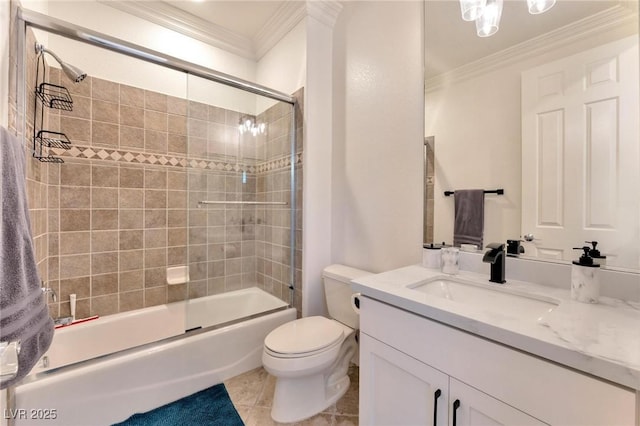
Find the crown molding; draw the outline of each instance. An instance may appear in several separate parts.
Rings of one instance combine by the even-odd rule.
[[[623,5],[619,4],[615,6],[596,14],[550,32],[510,47],[431,78],[425,81],[425,92],[430,92],[461,81],[476,77],[513,63],[568,45],[586,36],[596,36],[607,32],[622,25],[630,24],[637,18],[636,14]]]
[[[333,28],[339,15],[343,8],[341,1],[331,0],[309,0],[306,2],[308,15],[316,19],[331,28]]]
[[[250,59],[255,59],[253,44],[251,40],[182,10],[162,1],[143,1],[111,0],[97,0],[101,3],[137,17],[151,22],[234,54]]]
[[[338,1],[334,0],[308,0],[306,1],[287,1],[283,3],[272,17],[267,21],[262,29],[260,29],[253,40],[257,59],[261,58],[301,21],[308,16],[314,17],[332,29],[342,8],[342,4]]]
[[[261,58],[301,21],[308,16],[312,16],[326,25],[333,27],[342,8],[341,2],[333,0],[284,1],[274,14],[257,33],[255,37],[251,39],[239,35],[220,26],[211,23],[162,1],[97,0],[99,2],[124,12],[193,38],[237,55],[256,61]]]
[[[304,1],[284,1],[274,14],[256,34],[252,41],[255,48],[255,60],[259,60],[302,20],[306,17],[307,13]]]

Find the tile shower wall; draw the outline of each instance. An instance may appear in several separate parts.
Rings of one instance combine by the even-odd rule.
[[[234,169],[226,172],[213,172],[208,169],[189,170],[189,254],[191,281],[189,288],[193,297],[254,286],[260,287],[289,303],[290,243],[290,213],[289,204],[291,191],[290,178],[290,141],[292,112],[289,105],[278,103],[256,117],[256,122],[267,124],[267,132],[263,135],[238,134],[236,126],[240,118],[238,114],[227,111],[227,122],[234,127],[224,136],[226,143],[221,144],[215,135],[221,135],[223,130],[209,127],[207,156],[217,162],[236,154],[237,164],[224,166]],[[199,200],[216,201],[248,201],[287,202],[285,206],[243,205],[210,205],[204,208],[198,206]],[[295,158],[298,197],[302,195],[301,186],[302,114],[297,110],[298,136],[300,140]],[[296,251],[296,277],[301,278],[301,251]],[[202,113],[200,118],[191,117],[190,128],[203,128],[203,124],[192,121],[205,119]],[[297,296],[293,304],[301,313],[301,299]],[[297,238],[301,244],[301,223],[297,223]],[[303,89],[294,94],[301,104]],[[190,135],[190,144],[194,137],[203,139],[205,135]],[[297,210],[302,204],[299,197]],[[296,215],[301,218],[301,211]]]
[[[18,70],[17,64],[18,60],[16,39],[12,39],[10,43],[9,60],[9,121],[8,128],[10,132],[25,139],[27,195],[30,213],[31,229],[34,242],[35,259],[43,280],[47,280],[47,251],[48,245],[47,222],[47,187],[48,171],[47,164],[31,160],[31,138],[33,133],[34,117],[34,103],[35,97],[34,90],[36,78],[36,57],[34,49],[27,49],[26,58],[29,65],[26,70],[27,117],[25,135],[20,134],[22,127],[18,125],[19,117],[17,106],[18,92],[17,94]],[[33,31],[29,30],[26,35],[26,44],[33,46],[35,42],[35,37]],[[45,109],[43,118],[44,126],[48,125],[49,119],[48,110]],[[15,34],[15,22],[12,15],[10,34]],[[12,7],[16,4],[12,1]]]
[[[187,171],[186,166],[188,101],[96,78],[88,77],[80,84],[73,84],[57,70],[51,70],[51,82],[65,86],[70,90],[74,101],[74,111],[61,111],[50,116],[50,125],[65,133],[74,144],[70,151],[53,151],[65,160],[65,164],[50,164],[48,176],[49,285],[59,294],[59,302],[52,306],[52,315],[69,316],[69,294],[77,294],[76,316],[104,315],[186,299],[188,295],[188,285],[166,286],[166,270],[168,266],[187,264],[188,225],[187,218]]]
[[[257,285],[288,302],[289,208],[269,208],[224,206],[199,208],[198,200],[289,200],[289,144],[290,108],[279,104],[264,112],[258,120],[268,124],[268,132],[261,140],[241,140],[237,135],[238,113],[92,77],[74,85],[57,69],[51,67],[47,81],[68,87],[74,100],[74,111],[49,111],[47,121],[49,130],[65,132],[74,146],[70,151],[53,150],[54,154],[65,158],[63,165],[42,163],[30,158],[28,186],[39,264],[43,278],[60,298],[49,306],[53,316],[69,316],[69,294],[77,294],[76,316],[104,315]],[[166,286],[166,267],[189,264],[191,283],[172,286]],[[296,155],[297,174],[301,177],[300,155]],[[300,312],[302,302],[298,296],[294,304]],[[297,277],[301,276],[298,252]],[[297,239],[301,240],[300,224]]]

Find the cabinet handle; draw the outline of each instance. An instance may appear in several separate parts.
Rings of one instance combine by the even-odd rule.
[[[442,390],[438,389],[434,392],[434,411],[433,426],[437,426],[437,407],[438,399],[441,395],[441,391]]]
[[[453,417],[452,426],[456,426],[457,418],[457,409],[458,409],[460,405],[460,401],[461,400],[457,399],[453,402]]]

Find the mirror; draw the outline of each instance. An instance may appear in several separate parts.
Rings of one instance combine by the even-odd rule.
[[[484,200],[484,244],[520,239],[531,233],[534,240],[523,242],[524,256],[563,262],[578,258],[579,252],[571,250],[595,239],[609,267],[640,270],[640,143],[638,136],[638,1],[558,1],[554,7],[540,15],[529,15],[525,0],[505,0],[499,31],[491,37],[478,38],[474,22],[462,21],[458,0],[427,1],[425,5],[425,187],[424,242],[453,243],[454,196],[445,196],[444,192],[459,189],[505,190],[503,195],[486,194]],[[587,88],[599,91],[602,86],[617,93],[599,93],[590,98],[579,94]]]

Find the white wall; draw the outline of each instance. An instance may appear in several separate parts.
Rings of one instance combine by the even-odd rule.
[[[251,81],[255,80],[256,72],[256,64],[252,61],[162,27],[92,0],[78,1],[50,1],[48,15],[78,25],[199,65]],[[191,99],[253,114],[256,110],[255,96],[208,81],[204,82],[192,77],[186,78],[182,73],[104,50],[79,42],[72,42],[62,37],[50,36],[47,46],[66,61],[79,67],[92,76],[181,97],[187,96]]]
[[[425,136],[435,136],[434,241],[452,243],[453,235],[454,199],[443,195],[444,190],[476,188],[490,189],[505,188],[504,196],[489,195],[485,197],[485,224],[484,243],[501,242],[518,237],[527,231],[521,229],[521,119],[520,115],[521,101],[520,75],[522,71],[634,33],[638,30],[631,24],[607,33],[582,38],[574,43],[495,69],[477,77],[457,82],[427,93],[425,99]]]
[[[291,94],[305,85],[306,75],[306,66],[307,44],[306,21],[302,20],[257,62],[255,82],[284,93]],[[257,113],[261,112],[276,102],[262,97],[258,102]]]
[[[92,0],[74,1],[57,0],[50,2],[49,9],[50,15],[67,21],[85,27],[147,47],[187,61],[252,81],[255,77],[254,62],[196,40],[184,35],[144,20]]]
[[[303,312],[304,316],[324,314],[326,310],[322,279],[322,270],[332,262],[331,244],[332,234],[332,117],[332,91],[327,89],[333,86],[332,66],[333,62],[333,29],[310,15],[306,20],[308,36],[307,41],[307,59],[306,63],[307,75],[305,90],[304,120],[305,126],[305,143],[303,155],[303,259],[302,268]]]
[[[374,272],[379,272],[418,262],[421,258],[423,193],[423,171],[422,156],[424,128],[423,41],[423,3],[416,1],[390,2],[346,2],[337,24],[334,36],[334,62],[333,191],[332,255],[334,261]]]

